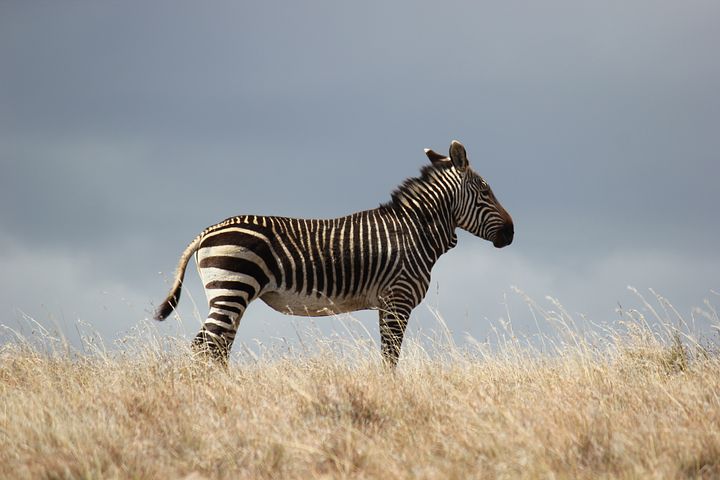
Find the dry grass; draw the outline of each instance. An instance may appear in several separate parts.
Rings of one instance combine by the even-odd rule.
[[[544,347],[530,347],[504,330],[497,345],[461,349],[438,339],[432,352],[411,341],[395,374],[384,370],[371,346],[359,340],[341,346],[320,338],[301,355],[268,353],[255,360],[246,354],[226,370],[192,361],[186,347],[161,344],[155,339],[131,342],[118,352],[98,348],[91,354],[77,354],[61,342],[16,340],[0,348],[0,478],[470,478],[720,478],[720,356],[711,347],[702,347],[667,322],[660,333],[636,312],[625,312],[625,325],[609,332],[580,335],[562,310],[546,312],[531,303],[533,313],[559,325],[562,338],[549,347],[550,337],[542,339]],[[705,311],[718,326],[717,313]]]

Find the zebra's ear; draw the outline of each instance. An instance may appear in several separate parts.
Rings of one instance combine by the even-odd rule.
[[[467,168],[469,163],[467,157],[466,151],[464,146],[457,140],[453,140],[450,146],[450,158],[453,164],[458,170],[463,171]]]
[[[437,165],[449,161],[448,157],[440,154],[428,148],[424,148],[425,153],[433,165]]]

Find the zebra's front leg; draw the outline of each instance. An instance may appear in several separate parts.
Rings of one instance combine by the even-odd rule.
[[[243,312],[236,308],[225,306],[213,306],[210,311],[200,331],[195,337],[192,343],[192,349],[198,354],[225,365],[228,363],[229,355],[240,321]]]
[[[399,358],[402,342],[409,318],[410,312],[406,312],[393,306],[389,306],[388,308],[380,311],[379,316],[381,343],[381,351],[385,364],[392,368],[396,366]]]

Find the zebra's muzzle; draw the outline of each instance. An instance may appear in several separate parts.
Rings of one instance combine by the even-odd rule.
[[[514,226],[512,222],[504,224],[498,231],[492,244],[497,248],[501,248],[509,245],[512,243],[514,236]]]

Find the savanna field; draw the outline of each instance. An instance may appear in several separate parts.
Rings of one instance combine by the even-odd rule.
[[[79,349],[37,326],[32,333],[7,332],[0,354],[0,478],[210,478],[434,478],[720,478],[720,357],[717,334],[718,314],[709,302],[687,321],[659,296],[657,305],[625,313],[612,327],[584,329],[558,305],[549,311],[531,303],[531,313],[555,330],[544,337],[518,338],[507,325],[498,327],[495,341],[455,345],[442,321],[435,335],[408,337],[397,371],[390,372],[383,365],[372,340],[350,332],[343,337],[303,336],[292,348],[281,345],[253,355],[239,346],[228,369],[193,359],[185,339],[162,337],[145,328],[111,349],[87,337]],[[704,320],[710,327],[710,335],[693,335],[693,321]]]

